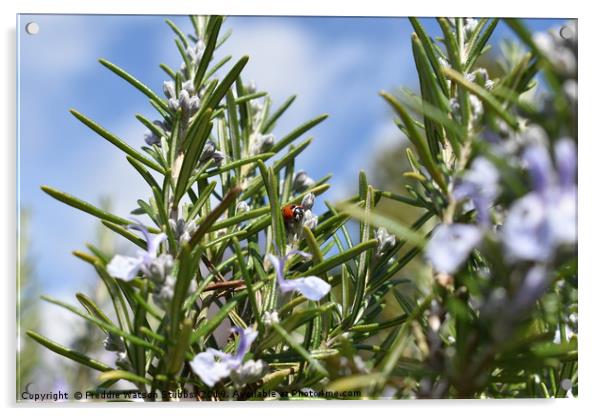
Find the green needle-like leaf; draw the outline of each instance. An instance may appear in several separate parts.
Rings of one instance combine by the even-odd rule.
[[[440,87],[447,97],[449,94],[449,89],[445,78],[441,70],[441,65],[439,59],[437,58],[433,43],[418,19],[414,17],[408,17],[411,23],[424,48],[425,52],[437,78]]]
[[[93,300],[89,298],[85,295],[81,293],[76,293],[76,297],[82,306],[92,315],[108,324],[113,325],[112,321],[108,318],[100,308],[95,304]],[[100,328],[104,331],[107,332],[104,328]]]
[[[289,144],[293,142],[297,138],[318,124],[325,120],[328,116],[327,114],[323,114],[303,124],[295,129],[287,135],[282,138],[282,139],[275,143],[271,150],[272,152],[277,153]]]
[[[226,194],[220,204],[203,219],[195,232],[190,239],[190,246],[193,247],[200,242],[203,237],[217,220],[236,200],[242,189],[240,186],[235,186]]]
[[[412,229],[401,224],[395,220],[384,216],[376,212],[372,212],[366,216],[364,210],[356,205],[348,204],[343,204],[338,207],[341,211],[357,219],[365,221],[375,227],[384,227],[387,231],[396,235],[399,239],[407,241],[416,246],[423,247],[426,241],[423,235]]]
[[[446,77],[458,84],[481,99],[486,106],[496,113],[514,129],[518,129],[519,124],[515,116],[503,108],[502,104],[498,102],[494,96],[485,89],[474,83],[469,81],[461,74],[450,68],[444,68],[443,71]]]
[[[205,186],[202,191],[198,196],[196,201],[190,210],[187,215],[187,220],[189,221],[194,219],[201,211],[207,201],[211,195],[217,184],[216,182],[211,182]]]
[[[276,322],[272,327],[282,338],[290,347],[298,353],[317,371],[323,376],[327,376],[328,374],[327,370],[321,365],[319,361],[312,356],[305,348],[292,338],[292,336],[278,324]]]
[[[71,195],[48,186],[42,185],[41,189],[54,198],[68,205],[101,219],[120,225],[128,225],[132,223],[132,221],[123,218],[105,211],[89,203],[79,199]]]
[[[96,370],[101,371],[109,371],[113,369],[108,365],[91,358],[81,353],[68,348],[57,343],[33,331],[30,330],[26,332],[28,336],[40,344],[52,351],[69,359]]]
[[[136,88],[148,97],[149,97],[151,101],[157,105],[165,111],[169,111],[166,102],[162,99],[153,91],[147,86],[130,74],[121,68],[114,64],[104,59],[99,59],[100,63],[125,80]]]
[[[381,92],[381,95],[386,99],[396,112],[404,124],[408,132],[408,138],[414,145],[423,163],[443,192],[447,192],[447,185],[443,176],[439,168],[434,161],[432,157],[428,146],[425,139],[421,135],[409,114],[393,96],[385,92]]]
[[[161,349],[136,336],[122,330],[115,326],[97,318],[89,315],[74,307],[65,303],[46,296],[42,296],[42,299],[48,302],[64,308],[81,317],[114,334],[122,337],[134,344],[139,346],[148,348],[160,353],[162,353]]]
[[[320,264],[323,260],[323,256],[318,243],[311,229],[304,225],[303,230],[304,234],[309,250],[310,254],[312,254],[312,260],[314,265]]]
[[[119,380],[123,379],[135,383],[140,383],[145,384],[152,385],[152,381],[145,379],[145,378],[130,372],[123,370],[109,370],[111,371],[106,371],[99,375],[98,378],[101,382]]]
[[[302,274],[306,275],[318,275],[333,269],[349,260],[354,258],[366,250],[377,247],[377,240],[368,240],[353,247],[344,252],[332,257],[326,259],[317,265],[312,267]]]
[[[487,42],[491,36],[497,25],[499,21],[499,18],[493,18],[489,23],[483,34],[478,37],[472,48],[469,47],[468,54],[466,62],[466,67],[465,72],[469,72],[474,64],[481,55],[482,54]]]
[[[418,307],[416,307],[412,313],[402,325],[389,351],[381,363],[379,368],[385,376],[388,376],[393,370],[409,344],[411,340],[411,326],[414,321],[419,318],[424,311],[429,305],[432,299],[431,296],[424,298]]]
[[[188,47],[188,40],[184,33],[182,31],[174,22],[169,19],[165,19],[165,21],[170,27],[178,37],[182,43],[185,47]]]
[[[201,116],[194,121],[190,129],[192,133],[185,138],[185,145],[188,147],[184,150],[182,163],[175,187],[173,205],[175,207],[186,192],[189,179],[196,164],[202,152],[211,130],[212,124],[210,121],[212,110],[208,108]]]
[[[224,18],[220,16],[212,16],[209,24],[208,33],[208,37],[206,40],[206,46],[198,66],[194,79],[194,85],[197,92],[201,89],[202,82],[205,77],[205,73],[213,56],[219,34],[220,29]]]
[[[193,333],[191,341],[193,343],[197,342],[200,339],[213,332],[236,306],[243,299],[249,294],[246,290],[233,296],[229,302],[222,306],[216,314],[202,325],[197,328]],[[253,286],[252,291],[255,292],[261,288],[266,283],[263,281],[257,283]]]
[[[236,80],[240,74],[242,70],[249,60],[249,56],[243,56],[232,68],[218,85],[212,95],[207,104],[208,107],[212,108],[216,108],[220,102],[224,97],[232,85]]]
[[[271,132],[275,125],[277,121],[288,108],[289,108],[296,98],[296,95],[291,96],[267,118],[265,120],[261,128],[261,132],[265,134]]]
[[[261,317],[254,290],[253,289],[253,283],[252,278],[247,267],[238,239],[235,236],[233,239],[233,244],[236,256],[237,262],[246,285],[246,289],[248,293],[248,298],[251,304],[252,309],[255,320],[262,331],[263,327],[263,322]]]
[[[266,167],[261,160],[258,164],[267,190],[271,213],[272,229],[275,235],[275,241],[280,253],[284,253],[286,242],[286,233],[282,216],[281,211],[280,199],[278,193],[278,184],[273,169]]]
[[[258,161],[263,161],[268,159],[272,157],[276,153],[264,153],[252,156],[246,158],[242,158],[229,163],[224,164],[218,168],[213,170],[203,172],[199,172],[197,175],[193,176],[190,180],[191,183],[224,173],[234,169],[237,167],[246,165],[254,163]]]
[[[181,323],[181,328],[178,334],[177,341],[174,349],[170,356],[169,361],[169,370],[168,370],[170,374],[176,374],[182,367],[185,356],[186,351],[188,350],[192,329],[192,322],[190,319],[186,319]]]
[[[136,160],[145,165],[162,174],[164,173],[164,169],[155,162],[145,157],[122,140],[76,110],[72,109],[69,111],[79,120],[102,137]]]

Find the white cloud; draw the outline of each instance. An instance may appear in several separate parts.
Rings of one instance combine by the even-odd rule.
[[[239,19],[231,36],[220,52],[224,54],[231,54],[235,59],[246,54],[251,57],[245,69],[245,79],[253,79],[260,90],[268,91],[276,103],[280,103],[292,94],[297,94],[297,99],[294,105],[296,118],[302,119],[316,115],[324,111],[325,106],[320,104],[332,97],[326,96],[325,91],[332,90],[332,86],[339,84],[337,79],[342,77],[345,71],[362,57],[362,45],[346,43],[340,44],[333,44],[328,48],[324,48],[317,37],[307,30],[277,17],[248,23]]]

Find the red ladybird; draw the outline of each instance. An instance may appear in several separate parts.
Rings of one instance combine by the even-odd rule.
[[[305,212],[304,208],[300,205],[293,204],[289,204],[282,207],[282,214],[286,224],[289,225],[300,223],[304,216]]]

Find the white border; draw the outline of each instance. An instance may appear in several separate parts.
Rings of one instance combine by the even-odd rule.
[[[340,409],[364,414],[374,408],[386,413],[413,412],[432,412],[463,415],[476,414],[506,415],[520,409],[552,414],[581,413],[595,406],[602,380],[595,378],[601,369],[602,329],[598,299],[602,294],[602,278],[599,274],[600,220],[600,192],[602,141],[599,126],[601,105],[595,96],[602,97],[600,89],[600,22],[592,2],[546,0],[542,2],[514,1],[489,2],[481,0],[433,0],[418,2],[375,0],[353,3],[349,1],[313,0],[296,1],[224,0],[218,1],[196,0],[88,0],[77,2],[70,0],[4,0],[0,2],[2,27],[1,90],[4,94],[0,103],[1,154],[3,202],[1,206],[0,227],[3,237],[0,244],[0,263],[5,267],[2,276],[4,301],[2,306],[7,330],[1,344],[4,372],[0,386],[4,406],[12,407],[11,411],[30,411],[34,409],[14,404],[15,366],[15,289],[16,235],[15,138],[15,31],[16,13],[185,14],[287,15],[410,16],[493,16],[516,17],[573,17],[579,19],[580,57],[579,61],[580,111],[579,129],[582,139],[579,149],[579,262],[581,273],[579,297],[580,309],[580,391],[578,400],[537,401],[531,400],[497,401],[380,402],[290,403],[244,405],[234,404],[198,406],[186,409],[195,412],[235,413],[239,415],[249,411],[280,415],[284,412],[297,415],[318,411],[335,412]],[[65,405],[45,407],[43,411],[49,414],[72,414],[83,409]],[[164,414],[167,409],[160,405],[143,407],[150,414]],[[83,406],[94,413],[107,414],[107,407]],[[178,405],[177,413],[185,410]]]

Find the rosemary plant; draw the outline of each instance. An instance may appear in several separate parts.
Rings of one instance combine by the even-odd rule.
[[[421,236],[429,239],[421,253],[431,267],[429,288],[417,300],[417,306],[409,305],[403,292],[395,291],[395,296],[409,317],[386,341],[387,357],[376,367],[380,371],[370,394],[377,397],[388,390],[396,397],[442,398],[447,397],[563,397],[577,393],[577,309],[576,92],[577,34],[575,21],[548,33],[532,35],[518,19],[505,21],[527,48],[507,47],[500,65],[504,72],[495,80],[479,64],[499,19],[438,18],[442,37],[429,37],[418,19],[410,18],[414,31],[411,42],[421,92],[381,93],[398,117],[396,123],[412,144],[406,152],[412,170],[404,174],[410,181],[405,196],[378,189],[375,194],[422,210],[423,214],[412,233],[388,217],[375,213],[367,219],[372,225],[385,227],[407,243],[419,227]],[[390,267],[399,269],[419,251],[409,246],[405,255],[397,258]],[[354,216],[362,218],[359,208],[348,207]],[[434,224],[423,219],[429,216],[435,218]]]
[[[99,372],[99,385],[91,386],[84,399],[112,397],[154,400],[231,400],[300,397],[348,398],[413,397],[543,397],[576,394],[576,263],[575,98],[576,30],[571,41],[547,35],[533,38],[520,21],[507,21],[529,50],[504,62],[504,75],[493,80],[478,64],[499,19],[438,19],[443,37],[432,39],[417,19],[410,19],[415,31],[411,40],[421,93],[381,93],[398,116],[397,125],[413,144],[406,154],[413,170],[404,174],[413,181],[405,195],[371,186],[365,173],[360,172],[357,196],[335,204],[326,203],[327,210],[318,216],[312,212],[317,197],[327,192],[329,176],[316,180],[295,165],[296,157],[313,142],[302,136],[328,116],[320,115],[280,138],[271,134],[278,120],[294,101],[294,96],[275,108],[268,94],[245,82],[242,74],[249,57],[214,59],[214,54],[229,35],[220,36],[223,17],[192,17],[193,34],[187,35],[168,19],[184,63],[176,70],[161,64],[168,78],[161,95],[115,64],[101,59],[100,63],[147,96],[158,118],[135,117],[149,129],[143,149],[135,149],[84,114],[71,109],[75,117],[119,150],[149,186],[149,199],[138,201],[131,218],[124,218],[48,186],[41,188],[53,198],[98,218],[109,229],[138,247],[135,256],[119,254],[109,258],[95,247],[72,253],[95,269],[111,297],[112,311],[103,310],[86,295],[77,293],[78,306],[44,297],[95,325],[105,336],[105,349],[115,353],[115,362],[103,362],[61,345],[31,330],[29,336],[54,352]],[[416,223],[407,226],[378,212],[382,198],[422,210]],[[400,275],[410,262],[423,258],[430,277],[426,291]],[[538,103],[525,97],[544,80],[550,93]],[[121,379],[134,384],[135,390],[118,390],[114,384]],[[554,54],[561,46],[566,51],[559,61]],[[358,233],[347,223],[358,220]]]

